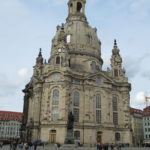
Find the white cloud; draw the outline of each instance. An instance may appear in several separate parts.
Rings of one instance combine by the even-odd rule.
[[[141,104],[145,103],[145,94],[142,90],[140,93],[139,91],[136,95],[135,100],[136,103]]]
[[[131,99],[131,106],[137,108],[142,109],[146,107],[146,105],[149,105],[150,103],[150,98],[146,104],[146,102],[145,97],[147,97],[145,96],[150,97],[150,94],[145,93],[147,92],[141,91],[139,92],[135,95],[135,98]]]
[[[27,77],[28,73],[28,69],[27,68],[23,68],[19,70],[18,73],[19,77],[23,77],[23,78]]]

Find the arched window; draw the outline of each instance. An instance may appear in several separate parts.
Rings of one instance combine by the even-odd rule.
[[[56,64],[60,64],[60,57],[58,55],[56,58]]]
[[[67,35],[66,40],[67,43],[70,43],[71,41],[71,35]]]
[[[92,61],[91,66],[92,70],[95,70],[96,68],[96,62],[94,61]]]
[[[113,111],[117,111],[118,110],[117,106],[118,108],[117,99],[116,97],[113,97],[112,102],[113,107]]]
[[[115,133],[115,139],[116,141],[120,141],[121,135],[120,137],[120,133]]]
[[[74,131],[74,138],[75,140],[79,140],[80,138],[80,131]]]
[[[77,12],[81,12],[82,10],[82,4],[79,2],[77,2]]]
[[[100,94],[96,94],[96,123],[99,124],[101,123],[101,98]]]
[[[79,102],[80,104],[79,100],[80,102],[80,95],[78,91],[75,91],[73,97],[74,106],[80,107],[79,106]]]
[[[53,107],[52,110],[52,114],[51,118],[52,116],[52,121],[56,121],[58,119],[58,115],[59,111],[58,112],[58,107]]]
[[[88,45],[92,44],[92,36],[91,35],[87,35],[86,37],[87,39],[87,43]]]
[[[118,108],[117,97],[113,97],[112,99],[112,103],[113,115],[113,123],[116,125],[118,125],[118,111],[117,113]]]
[[[96,108],[101,108],[101,98],[100,94],[97,94],[96,97]]]
[[[79,122],[79,108],[74,108],[73,111],[74,116],[74,120],[75,122]]]
[[[54,105],[58,105],[59,103],[59,90],[55,89],[53,92],[52,101],[53,106]]]
[[[117,77],[118,77],[118,70],[116,68],[114,71],[114,76]]]
[[[70,7],[70,13],[74,12],[73,11],[73,4],[71,2]]]

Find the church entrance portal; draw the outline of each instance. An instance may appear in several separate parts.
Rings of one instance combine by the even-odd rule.
[[[50,142],[52,143],[56,143],[56,130],[51,130],[50,133]]]
[[[102,143],[102,132],[100,131],[98,132],[97,133],[97,143]]]

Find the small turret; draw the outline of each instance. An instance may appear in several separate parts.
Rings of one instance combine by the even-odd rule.
[[[43,65],[43,59],[42,54],[42,50],[41,47],[37,58],[36,59],[36,65]]]
[[[119,77],[124,76],[125,72],[123,68],[122,67],[122,59],[119,52],[121,51],[118,49],[117,42],[118,41],[114,40],[114,46],[112,50],[111,65],[111,69],[113,77],[117,77],[115,78]]]

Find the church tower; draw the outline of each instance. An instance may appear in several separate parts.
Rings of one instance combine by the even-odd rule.
[[[24,102],[24,114],[22,130],[22,137],[27,140],[33,141],[39,139],[53,143],[57,142],[63,144],[67,133],[68,112],[72,111],[75,119],[74,128],[74,140],[86,145],[94,145],[98,142],[104,143],[132,143],[131,136],[131,131],[130,112],[129,107],[131,86],[122,67],[122,59],[120,55],[116,40],[115,39],[111,60],[111,69],[105,71],[102,69],[103,61],[101,57],[101,42],[97,36],[97,29],[90,26],[85,15],[85,10],[86,0],[69,0],[68,5],[68,15],[65,23],[57,26],[55,35],[52,42],[50,57],[44,64],[41,48],[34,67],[33,75],[23,92],[25,93]]]

